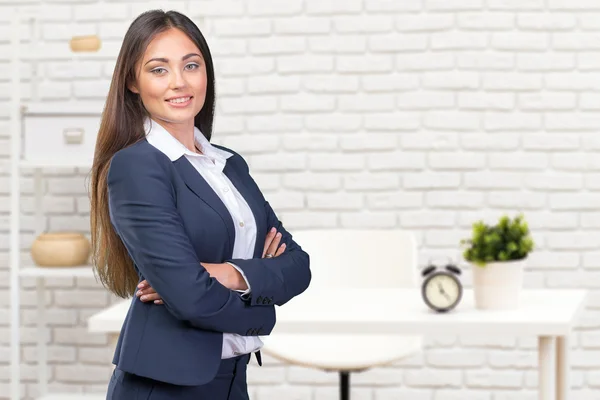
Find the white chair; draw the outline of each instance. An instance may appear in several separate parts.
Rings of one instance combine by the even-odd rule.
[[[294,240],[309,254],[312,274],[312,280],[307,292],[315,288],[332,287],[353,288],[418,287],[417,254],[417,245],[414,236],[409,232],[400,230],[348,229],[302,230],[292,232]],[[422,337],[412,336],[369,334],[354,335],[350,332],[343,335],[317,334],[280,334],[276,333],[264,338],[264,352],[277,359],[290,364],[330,371],[338,371],[340,378],[340,399],[346,400],[350,399],[350,373],[363,371],[370,368],[389,364],[422,351]]]

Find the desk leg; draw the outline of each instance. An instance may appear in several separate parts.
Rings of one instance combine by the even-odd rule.
[[[541,336],[538,340],[539,372],[539,400],[554,400],[554,379],[553,356],[555,352],[554,337]]]
[[[569,354],[569,342],[567,336],[558,336],[556,342],[556,400],[568,400],[570,387],[570,378],[569,373],[570,369]]]

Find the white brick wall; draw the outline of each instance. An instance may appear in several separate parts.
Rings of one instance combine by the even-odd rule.
[[[234,148],[246,157],[257,180],[288,227],[404,227],[418,234],[422,262],[434,255],[459,255],[458,240],[469,234],[472,221],[525,210],[539,249],[532,255],[526,278],[527,287],[585,287],[592,290],[589,307],[573,340],[573,399],[594,400],[600,387],[600,211],[600,163],[594,153],[600,148],[600,3],[596,0],[210,0],[204,1],[0,0],[0,90],[0,124],[0,399],[6,399],[9,387],[8,206],[8,67],[8,23],[4,12],[19,3],[33,8],[43,3],[53,6],[44,16],[40,95],[48,101],[76,98],[101,100],[105,95],[122,37],[132,19],[147,8],[182,9],[202,27],[214,55],[219,92],[214,141]],[[390,367],[374,369],[352,377],[354,400],[536,400],[536,342],[531,338],[448,337],[441,334],[427,339],[427,351]],[[71,391],[100,389],[106,385],[110,355],[106,337],[86,333],[86,318],[114,301],[93,279],[51,280],[48,298],[50,389]],[[267,356],[263,368],[249,367],[250,388],[253,400],[328,400],[337,398],[336,374],[285,366]],[[47,228],[87,231],[89,206],[85,189],[85,171],[46,171]],[[23,290],[23,385],[28,400],[35,395],[35,282],[26,280]],[[72,72],[67,42],[70,33],[97,33],[104,39],[102,52],[84,58]],[[32,171],[23,176],[23,259],[28,261],[28,246],[33,239]],[[22,66],[26,78],[32,74],[30,65]],[[24,83],[24,93],[30,93],[30,83]]]

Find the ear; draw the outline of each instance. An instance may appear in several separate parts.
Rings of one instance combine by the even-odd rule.
[[[128,84],[128,89],[132,92],[136,94],[139,94],[139,90],[138,90],[136,85],[134,84],[130,84],[129,86]]]

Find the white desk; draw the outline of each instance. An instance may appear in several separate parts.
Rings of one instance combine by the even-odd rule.
[[[539,400],[569,400],[569,337],[577,319],[585,306],[586,290],[524,290],[521,307],[513,311],[481,311],[474,308],[472,290],[465,290],[461,304],[452,312],[447,314],[437,314],[429,310],[421,299],[420,291],[412,289],[329,289],[321,292],[313,287],[277,310],[277,325],[272,334],[283,333],[369,333],[419,335],[438,335],[442,332],[449,335],[486,336],[492,335],[529,336],[538,336],[539,362]],[[125,301],[96,314],[89,319],[89,331],[118,335],[130,301]]]

